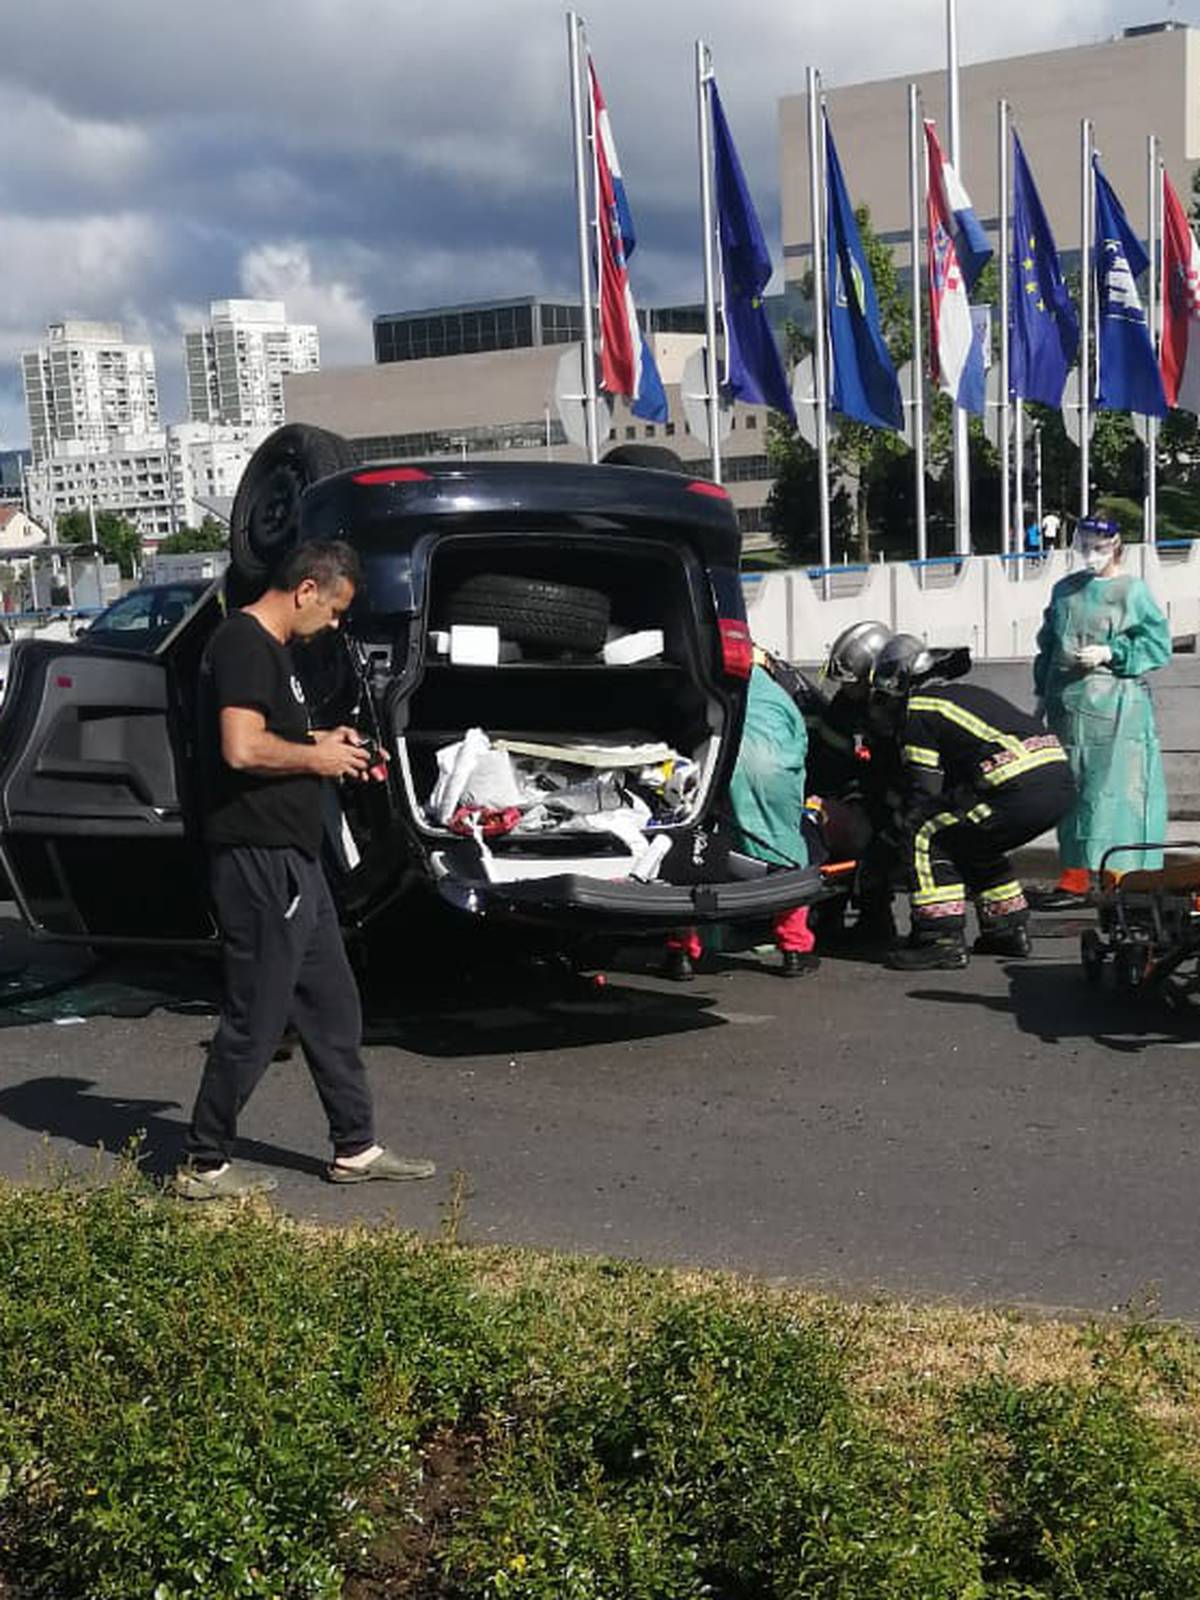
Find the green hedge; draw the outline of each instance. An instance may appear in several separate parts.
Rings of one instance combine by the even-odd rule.
[[[1193,1342],[1176,1330],[1139,1327],[1137,1338],[1081,1333],[1079,1369],[1052,1381],[992,1370],[941,1379],[919,1372],[897,1387],[863,1382],[873,1315],[720,1280],[687,1280],[616,1262],[574,1262],[420,1242],[394,1233],[317,1234],[251,1209],[196,1215],[128,1174],[107,1189],[0,1190],[0,1586],[59,1600],[223,1600],[227,1597],[443,1596],[570,1600],[766,1600],[791,1596],[830,1600],[1179,1600],[1200,1595],[1200,1480],[1191,1449],[1199,1414]]]

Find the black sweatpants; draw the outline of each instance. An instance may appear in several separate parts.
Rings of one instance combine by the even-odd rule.
[[[1008,853],[1055,826],[1074,802],[1074,787],[1066,760],[1053,762],[940,809],[915,830],[912,847],[913,889],[911,900],[914,932],[935,936],[956,935],[965,927],[967,894],[975,899],[981,926],[995,928],[1027,920],[1028,908]]]
[[[372,1102],[361,1053],[361,1007],[328,885],[320,864],[296,849],[234,846],[214,850],[209,881],[224,942],[224,994],[219,1025],[208,1055],[187,1138],[188,1155],[199,1164],[227,1161],[233,1149],[239,1114],[266,1069],[289,1020],[299,1036],[326,1115],[335,1152],[344,1153],[374,1143]]]

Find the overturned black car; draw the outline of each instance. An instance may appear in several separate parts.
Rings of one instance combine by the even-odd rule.
[[[225,607],[260,592],[272,563],[299,538],[345,538],[358,550],[366,577],[345,631],[296,652],[296,666],[318,724],[350,722],[389,751],[387,783],[329,788],[326,864],[348,931],[371,929],[411,891],[422,891],[465,915],[544,929],[559,946],[658,933],[681,924],[754,921],[827,896],[835,879],[817,867],[773,870],[729,847],[726,792],[739,741],[752,658],[738,573],[739,535],[732,507],[719,486],[672,472],[614,465],[358,464],[347,442],[316,428],[289,424],[267,439],[248,466],[232,512],[230,574],[203,594],[151,653],[31,641],[16,647],[0,725],[0,851],[23,917],[38,934],[94,944],[212,941],[196,815],[195,687],[200,656]]]

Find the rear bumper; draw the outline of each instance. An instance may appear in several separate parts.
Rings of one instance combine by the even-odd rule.
[[[503,884],[446,878],[437,886],[444,900],[470,914],[567,927],[580,931],[623,931],[650,933],[690,925],[755,921],[831,897],[850,885],[844,867],[837,873],[813,867],[764,874],[752,880],[682,885],[591,878],[571,874],[525,882]]]

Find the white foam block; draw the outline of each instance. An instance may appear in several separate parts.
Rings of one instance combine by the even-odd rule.
[[[664,648],[664,635],[662,629],[650,629],[630,633],[607,642],[603,648],[603,658],[606,664],[615,665],[631,664],[661,655]]]
[[[494,626],[458,624],[450,628],[450,659],[453,664],[491,666],[498,665],[500,660],[500,630]]]

